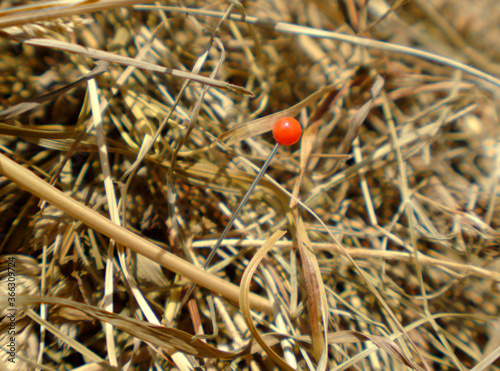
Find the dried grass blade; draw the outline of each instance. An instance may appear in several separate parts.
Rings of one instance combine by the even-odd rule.
[[[82,344],[68,336],[62,332],[55,326],[48,322],[44,320],[35,312],[31,308],[26,308],[25,311],[27,315],[41,326],[42,326],[53,334],[59,339],[63,341],[81,354],[88,358],[90,360],[97,363],[105,369],[110,370],[117,370],[118,368],[112,366],[107,362]],[[4,307],[4,297],[0,297],[0,307]],[[21,295],[16,297],[23,296]],[[18,303],[15,304],[19,305]]]
[[[115,224],[120,225],[116,196],[112,179],[109,160],[107,147],[105,143],[104,136],[103,122],[100,109],[97,85],[95,79],[88,80],[88,91],[91,104],[91,110],[93,118],[93,128],[95,132],[98,146],[98,150],[102,173],[104,180],[104,187],[111,220]],[[111,312],[113,311],[114,275],[114,265],[113,258],[115,241],[110,241],[108,249],[108,254],[106,258],[105,285],[103,302],[104,308]],[[108,354],[109,359],[112,366],[118,365],[118,360],[116,346],[112,326],[107,322],[104,327]]]
[[[109,70],[109,63],[105,62],[98,62],[95,68],[75,81],[65,86],[50,93],[41,96],[32,100],[20,103],[1,111],[0,112],[0,119],[8,119],[20,115],[36,108],[47,101],[53,100],[68,91],[78,86],[78,85],[96,77]]]
[[[246,139],[272,130],[274,124],[279,118],[287,116],[294,117],[299,113],[301,109],[314,102],[339,86],[335,85],[330,85],[315,92],[297,104],[287,109],[262,118],[260,118],[238,126],[221,135],[218,139],[224,142],[229,146]]]
[[[500,80],[494,76],[478,69],[452,59],[437,54],[414,48],[359,36],[350,35],[332,31],[294,24],[283,22],[275,22],[271,20],[264,20],[254,16],[246,16],[238,14],[230,14],[230,20],[239,21],[267,28],[272,28],[277,32],[279,32],[296,35],[306,35],[312,37],[328,39],[368,48],[371,48],[409,55],[427,60],[457,69],[477,77],[500,88]],[[222,17],[224,13],[205,9],[185,8],[165,6],[159,8],[169,11],[181,13],[200,14],[217,18]],[[137,6],[143,9],[156,8],[158,6]]]
[[[369,100],[358,109],[351,119],[350,122],[347,134],[346,134],[338,148],[337,153],[342,154],[346,153],[350,150],[351,144],[358,134],[360,128],[362,124],[366,118],[372,107],[375,101],[378,97],[385,83],[384,79],[379,75],[377,75],[370,91],[371,95],[371,99]],[[329,174],[334,174],[336,171],[341,160],[337,160],[333,166]]]
[[[403,364],[415,370],[423,371],[423,368],[421,367],[412,360],[402,354],[401,350],[397,343],[391,338],[361,333],[356,331],[337,331],[339,332],[328,332],[327,339],[328,344],[353,344],[371,341],[380,349],[384,350],[389,355]],[[273,346],[279,343],[283,339],[290,338],[290,336],[276,333],[269,333],[262,336],[268,346]],[[312,343],[310,336],[293,337],[298,341],[310,344]],[[251,351],[252,354],[257,352],[262,349],[259,344],[253,344]]]
[[[472,368],[468,371],[482,371],[486,369],[495,363],[500,357],[500,347],[496,347],[494,351],[491,353],[487,355],[477,364]]]
[[[274,350],[270,348],[261,336],[252,321],[249,303],[250,285],[254,274],[258,267],[260,262],[274,245],[286,232],[281,230],[278,230],[272,235],[256,253],[245,270],[240,285],[240,291],[239,296],[240,300],[240,309],[247,325],[254,339],[277,365],[281,370],[294,371]]]
[[[195,126],[206,94],[208,90],[208,86],[204,86],[192,112],[187,129],[180,142],[174,151],[171,161],[171,166],[169,170],[167,183],[171,184],[173,172],[175,167],[179,151],[186,142]],[[220,57],[214,69],[210,75],[211,79],[217,76],[222,65],[226,57],[225,49],[222,43],[219,39],[214,37],[213,42],[219,47]],[[205,52],[198,58],[193,69],[193,72],[198,73],[206,62],[211,47],[207,46]],[[170,192],[172,192],[172,187],[168,187]],[[187,84],[185,84],[183,88],[187,88]],[[232,8],[231,4],[230,8]]]
[[[76,134],[76,130],[48,130],[28,128],[21,125],[18,127],[4,123],[0,123],[0,135],[4,135],[11,136],[27,138],[46,139],[66,139],[74,137]]]
[[[338,100],[343,98],[344,94],[348,91],[348,87],[352,84],[349,79],[340,90],[333,90],[320,102],[318,107],[311,116],[309,124],[305,129],[301,139],[300,156],[300,171],[299,176],[295,182],[292,194],[296,197],[298,196],[301,184],[306,171],[307,163],[311,155],[314,148],[314,144],[317,140],[319,128],[322,123],[321,119],[331,105],[335,104]],[[291,209],[295,207],[296,201],[292,198],[290,201],[290,207]]]
[[[328,343],[356,343],[366,341],[368,340],[373,342],[378,347],[383,350],[392,357],[407,366],[415,370],[423,371],[423,369],[411,359],[407,357],[402,353],[401,349],[397,343],[389,338],[385,337],[361,333],[354,331],[343,331],[335,333],[330,333],[328,336]]]
[[[367,166],[368,163],[373,163],[383,158],[393,151],[391,143],[383,145],[372,152],[369,157],[365,158],[361,163],[352,166],[337,174],[326,182],[315,187],[310,193],[309,197],[304,202],[305,204],[309,204],[323,191],[331,188],[336,184],[338,184],[354,174],[361,168]],[[430,137],[430,136],[440,124],[439,122],[434,122],[430,124],[412,131],[400,138],[400,146],[407,146],[418,140],[421,140]],[[473,111],[477,107],[474,105],[470,105],[459,111],[445,120],[445,123],[449,123]]]
[[[99,99],[96,81],[93,79],[88,82],[89,88],[89,93],[93,118],[93,124],[96,134],[101,165],[104,180],[104,184],[108,205],[111,220],[116,224],[121,226],[122,222],[120,218],[117,200],[113,184],[108,153],[108,149],[105,143],[103,126],[100,108]],[[126,253],[122,245],[118,243],[118,255],[122,272],[136,300],[147,319],[153,324],[161,324],[152,310],[137,284],[135,279],[129,271],[126,260]],[[112,294],[113,289],[112,282],[112,275],[111,273],[110,281],[106,280],[106,288],[109,282],[109,288],[110,292],[105,292],[105,297],[112,298]],[[105,309],[112,311],[112,302],[110,302],[110,307]],[[109,266],[112,273],[112,267],[112,262]]]
[[[327,345],[326,338],[326,334],[328,330],[328,308],[326,300],[326,295],[318,263],[315,255],[310,247],[310,242],[303,222],[296,211],[295,216],[295,221],[297,228],[297,240],[306,287],[307,297],[307,303],[310,322],[313,353],[317,361],[322,364],[322,370],[326,369]],[[325,358],[324,364],[319,361]]]
[[[204,84],[223,89],[226,89],[252,96],[253,93],[242,87],[218,80],[187,72],[162,66],[132,58],[84,46],[51,39],[37,38],[34,38],[23,41],[24,44],[36,46],[40,46],[84,55],[90,58],[139,68],[155,72],[169,74],[176,77],[193,80]]]
[[[210,163],[202,162],[191,164],[188,162],[178,162],[175,171],[176,176],[191,183],[206,187],[223,192],[235,194],[243,194],[242,189],[246,189],[254,180],[254,176],[239,170],[225,169],[221,169],[219,165],[215,165]],[[271,192],[275,195],[277,199],[285,208],[288,202],[286,197],[271,183],[268,180],[264,179],[259,182],[259,187],[265,187],[267,191]],[[163,162],[164,167],[170,166],[168,162]],[[257,168],[257,172],[261,169]]]
[[[66,16],[86,14],[102,10],[108,10],[114,8],[130,6],[140,3],[150,3],[156,0],[83,0],[79,1],[69,0],[58,0],[56,1],[37,2],[30,4],[4,9],[0,11],[0,28],[4,28],[12,26],[19,26],[25,24],[43,21]]]
[[[181,351],[197,357],[215,358],[222,359],[232,359],[244,355],[249,354],[251,346],[251,342],[242,349],[235,352],[230,352],[222,351],[199,340],[193,339],[193,335],[183,331],[172,328],[151,324],[145,321],[112,313],[96,307],[57,297],[41,297],[25,295],[18,295],[16,298],[16,305],[20,306],[37,305],[42,303],[59,305],[71,308],[79,311],[97,320],[112,324],[115,327],[143,341],[166,349],[169,354]],[[0,307],[6,307],[8,302],[6,296],[0,296]],[[103,361],[99,359],[95,361]]]

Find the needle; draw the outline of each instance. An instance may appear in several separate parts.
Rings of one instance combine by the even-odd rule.
[[[254,189],[261,179],[279,148],[280,144],[287,145],[291,145],[295,143],[300,139],[302,132],[302,128],[299,122],[293,118],[289,117],[282,117],[275,122],[273,129],[273,135],[277,143],[272,150],[264,164],[240,202],[228,223],[212,249],[203,266],[203,270],[207,268],[212,260],[225,237],[229,231],[244,205],[245,205]],[[194,290],[196,284],[191,284],[181,303],[181,309],[187,301]]]

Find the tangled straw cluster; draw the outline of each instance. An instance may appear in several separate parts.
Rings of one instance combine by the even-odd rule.
[[[102,0],[74,2],[43,2],[11,9],[2,1],[0,13],[0,235],[0,346],[8,337],[6,259],[16,259],[17,359],[11,370],[33,369],[36,363],[52,368],[92,367],[97,364],[126,369],[265,369],[387,369],[405,366],[414,369],[495,369],[498,344],[498,211],[498,78],[496,1],[395,3],[392,8],[382,2],[323,2],[291,1],[212,2],[194,1],[178,6]],[[273,138],[281,144],[274,159],[218,249],[208,271],[201,269],[272,148]],[[197,282],[190,301],[181,305],[191,282]],[[7,353],[0,347],[0,360],[7,360]]]

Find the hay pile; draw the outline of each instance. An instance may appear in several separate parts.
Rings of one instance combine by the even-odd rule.
[[[270,370],[275,369],[436,370],[499,369],[500,338],[498,328],[498,252],[500,151],[498,117],[500,58],[497,2],[436,1],[368,2],[277,1],[148,3],[106,0],[98,1],[36,3],[34,7],[16,8],[15,2],[2,2],[0,13],[0,135],[0,310],[0,358],[8,370],[48,369],[197,369]],[[270,131],[277,117],[295,116],[305,129],[300,143],[281,148],[206,272],[200,268],[274,144]],[[189,301],[184,295],[192,281],[197,284]]]

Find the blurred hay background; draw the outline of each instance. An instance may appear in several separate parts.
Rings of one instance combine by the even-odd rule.
[[[0,162],[0,300],[3,318],[0,328],[0,370],[182,369],[236,369],[468,370],[499,369],[498,270],[500,147],[498,117],[500,58],[500,3],[444,0],[378,1],[186,1],[139,5],[134,1],[97,0],[40,3],[30,8],[17,1],[2,1],[0,12],[0,152],[3,156]],[[266,176],[245,207],[206,277],[196,270],[203,262],[274,143],[270,132],[277,115],[295,115],[305,129],[301,143],[280,150]],[[81,218],[57,205],[63,197],[37,185],[33,191],[17,176],[25,169],[35,174],[80,203],[112,220],[110,227],[90,212]],[[8,282],[16,276],[16,363],[9,362]],[[162,259],[145,259],[140,250],[152,249],[147,257],[167,251],[189,262],[184,273]],[[113,234],[120,224],[144,240],[132,246]],[[192,274],[200,281],[189,303],[181,305]],[[226,290],[209,280],[213,274],[233,284]],[[7,172],[7,157],[23,167]],[[260,295],[246,300],[247,290]]]

